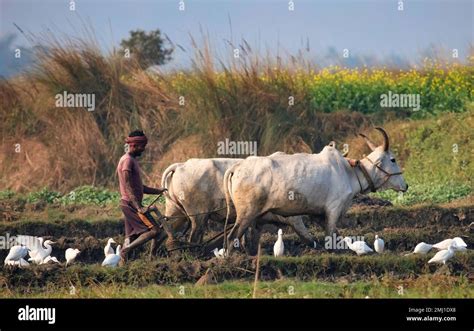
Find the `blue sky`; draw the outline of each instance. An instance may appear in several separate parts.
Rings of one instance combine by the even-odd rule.
[[[473,43],[473,0],[404,0],[404,11],[397,11],[398,0],[374,0],[370,1],[350,0],[294,0],[296,10],[289,12],[287,0],[242,0],[238,1],[196,0],[184,0],[186,11],[178,11],[179,0],[152,1],[148,0],[127,1],[121,0],[76,0],[76,12],[69,11],[69,0],[0,0],[0,41],[12,33],[19,34],[13,23],[30,32],[39,32],[48,28],[77,37],[81,19],[90,21],[104,49],[116,45],[133,29],[151,30],[158,28],[175,42],[190,50],[190,35],[200,37],[200,27],[209,34],[212,43],[221,55],[225,52],[225,39],[231,39],[229,16],[232,23],[233,40],[237,42],[242,38],[246,39],[253,48],[267,49],[274,53],[278,50],[293,53],[305,46],[308,39],[311,55],[324,54],[331,46],[338,54],[345,48],[349,49],[352,55],[368,55],[382,58],[395,54],[413,61],[432,44],[447,49],[458,48],[462,59],[466,57],[469,45]],[[177,50],[172,65],[185,66],[189,63],[190,54]],[[24,37],[19,35],[12,45],[28,46]]]

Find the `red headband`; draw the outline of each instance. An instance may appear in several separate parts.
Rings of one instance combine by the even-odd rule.
[[[145,136],[135,136],[133,137],[127,137],[125,140],[126,143],[130,145],[139,145],[141,144],[146,145],[148,141],[147,137]]]

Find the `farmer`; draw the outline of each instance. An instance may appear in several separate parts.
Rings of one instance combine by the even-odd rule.
[[[156,207],[148,210],[142,204],[143,194],[161,194],[167,189],[161,188],[153,188],[143,185],[140,174],[140,167],[137,158],[144,152],[147,142],[147,138],[143,131],[137,130],[130,133],[125,141],[128,145],[128,152],[123,155],[118,163],[117,170],[121,199],[120,206],[125,216],[125,239],[124,246],[121,252],[121,258],[125,261],[128,252],[133,249],[144,244],[152,239],[151,255],[156,248],[157,238],[161,229],[148,211],[152,210],[162,217]]]

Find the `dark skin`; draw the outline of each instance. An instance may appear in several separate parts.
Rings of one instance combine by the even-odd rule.
[[[125,184],[125,188],[129,197],[130,197],[132,206],[136,209],[143,214],[148,210],[138,202],[138,198],[134,195],[133,190],[131,184],[130,176],[130,172],[126,171],[124,172]],[[129,152],[128,152],[131,156],[135,158],[141,156],[146,149],[145,145],[130,145],[129,148]],[[148,194],[161,194],[168,189],[162,188],[153,188],[143,185],[143,193]]]
[[[122,249],[122,257],[124,258],[129,251],[134,248],[140,246],[144,244],[150,240],[154,240],[152,242],[151,254],[156,250],[156,238],[159,234],[160,231],[159,226],[155,226],[146,232],[141,234],[140,236],[127,246]],[[125,184],[125,188],[130,199],[131,204],[138,212],[143,214],[150,210],[153,210],[153,208],[146,209],[148,208],[142,206],[138,199],[134,194],[131,183],[130,177],[131,173],[129,171],[125,171],[124,174]],[[129,145],[129,149],[128,153],[135,158],[141,156],[145,149],[145,145],[133,145]],[[143,193],[148,194],[161,194],[167,189],[163,188],[153,188],[143,185]]]

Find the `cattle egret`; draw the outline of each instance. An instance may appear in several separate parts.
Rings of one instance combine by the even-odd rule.
[[[116,267],[120,261],[121,260],[120,253],[121,249],[121,245],[118,245],[116,249],[116,253],[114,254],[107,255],[107,256],[102,263],[102,266],[112,267]]]
[[[452,242],[454,240],[452,239],[446,239],[438,243],[433,245],[433,248],[435,248],[439,250],[447,250]]]
[[[426,254],[432,249],[433,245],[425,243],[426,242],[422,242],[418,244],[417,244],[413,252],[409,254]]]
[[[446,239],[432,246],[435,248],[439,250],[444,250],[448,249],[452,242],[455,242],[456,244],[454,248],[455,251],[463,251],[467,249],[467,245],[464,241],[464,240],[459,237],[457,237],[450,239]]]
[[[446,261],[452,258],[456,249],[456,242],[452,242],[448,248],[449,249],[441,250],[434,255],[428,262],[429,263],[441,263],[446,264]]]
[[[222,248],[218,250],[216,247],[213,251],[214,255],[218,258],[223,258],[227,256],[226,251]]]
[[[279,229],[278,232],[278,238],[274,245],[273,250],[275,258],[276,257],[283,256],[284,252],[284,245],[282,235],[283,234],[282,229]]]
[[[50,262],[58,263],[58,264],[60,263],[58,259],[56,257],[48,256],[39,264],[46,264]]]
[[[452,241],[456,242],[457,250],[463,250],[463,248],[467,249],[467,245],[462,238],[458,237],[456,237],[452,239],[454,240]]]
[[[41,264],[45,258],[49,256],[51,254],[52,250],[52,249],[51,245],[56,243],[50,240],[47,240],[43,242],[43,246],[39,247],[37,247],[35,252],[34,252],[32,257],[30,253],[30,258],[27,260],[33,262],[37,264]]]
[[[20,245],[16,245],[11,247],[9,253],[5,259],[4,263],[5,265],[10,264],[11,264],[10,261],[14,262],[19,261],[25,257],[28,253],[28,248],[24,246]]]
[[[24,235],[18,235],[16,238],[16,242],[21,245],[26,246],[29,250],[29,255],[31,259],[35,258],[37,253],[43,250],[44,250],[43,244],[43,240],[45,240],[41,237],[39,237]]]
[[[352,239],[349,237],[345,237],[344,240],[349,248],[351,250],[357,253],[357,255],[361,255],[369,253],[374,251],[363,241],[358,241],[352,242]]]
[[[383,253],[384,249],[384,240],[378,237],[378,235],[375,235],[374,248],[377,253]]]
[[[109,254],[114,254],[114,251],[112,247],[111,246],[112,243],[116,243],[113,238],[109,238],[107,242],[107,244],[104,249],[104,254],[106,258]]]
[[[77,256],[80,252],[80,250],[78,249],[68,248],[65,253],[66,262],[66,266],[69,264],[73,263]]]

